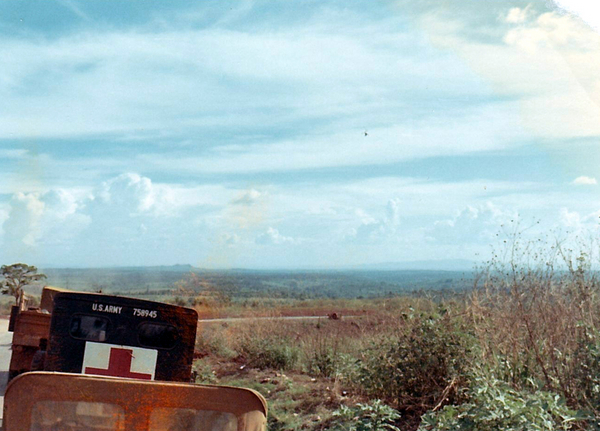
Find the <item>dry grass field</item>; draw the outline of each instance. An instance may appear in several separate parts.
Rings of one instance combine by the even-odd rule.
[[[262,393],[270,403],[270,430],[326,429],[475,430],[595,430],[600,428],[600,284],[595,273],[582,258],[565,271],[555,271],[551,265],[503,265],[494,263],[480,273],[471,291],[441,298],[414,295],[362,300],[297,301],[279,309],[252,307],[255,316],[322,315],[336,311],[342,315],[342,319],[288,320],[279,318],[222,322],[201,325],[199,333],[195,366],[197,381],[251,387]],[[226,306],[218,314],[228,315]],[[231,314],[247,315],[239,309]]]

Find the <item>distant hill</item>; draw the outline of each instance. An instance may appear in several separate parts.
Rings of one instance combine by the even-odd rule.
[[[475,266],[475,262],[469,260],[457,259],[447,259],[445,260],[428,260],[416,261],[390,262],[362,265],[356,267],[353,269],[368,270],[394,271],[413,270],[440,271],[463,271],[472,272]]]
[[[380,297],[420,291],[452,291],[463,290],[472,286],[472,274],[470,270],[450,270],[450,268],[468,268],[468,262],[444,261],[443,265],[437,262],[388,263],[377,265],[366,265],[359,268],[331,270],[250,270],[246,269],[214,270],[201,269],[188,265],[106,268],[50,268],[40,270],[49,277],[44,281],[49,285],[75,290],[122,294],[149,298],[164,295],[176,295],[180,285],[188,280],[190,272],[197,274],[201,283],[191,288],[198,289],[209,286],[227,293],[232,298],[331,298]]]

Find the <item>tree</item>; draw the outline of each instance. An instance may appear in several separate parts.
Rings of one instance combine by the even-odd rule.
[[[1,293],[14,296],[16,305],[19,305],[21,299],[23,294],[23,287],[39,280],[47,278],[46,275],[37,273],[37,268],[23,263],[17,263],[10,265],[3,265],[0,269],[1,274],[5,278],[0,283]]]

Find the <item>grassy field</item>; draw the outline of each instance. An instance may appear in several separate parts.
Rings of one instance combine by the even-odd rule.
[[[552,261],[547,253],[513,250],[513,260],[507,263],[493,260],[482,270],[464,278],[448,273],[419,273],[411,280],[409,274],[303,273],[206,273],[195,271],[158,271],[149,275],[139,275],[141,282],[122,291],[114,288],[124,282],[114,274],[109,288],[106,273],[99,290],[165,301],[196,308],[201,317],[263,317],[259,319],[202,322],[199,327],[194,368],[196,382],[250,387],[262,393],[269,402],[269,430],[277,430],[545,430],[600,430],[600,282],[585,253],[571,259],[555,254]],[[279,319],[280,316],[322,316],[311,320]],[[316,286],[329,285],[324,296],[310,294]],[[564,261],[560,270],[555,270],[557,255]],[[29,292],[34,295],[40,289],[34,285]],[[70,288],[82,282],[72,279]],[[340,319],[327,318],[334,312]],[[455,289],[445,288],[455,282]]]

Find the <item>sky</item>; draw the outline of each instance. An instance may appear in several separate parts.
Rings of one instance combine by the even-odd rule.
[[[458,259],[484,262],[502,237],[517,231],[534,240],[543,237],[596,238],[600,219],[600,9],[584,0],[528,1],[512,0],[334,1],[205,1],[5,0],[0,3],[0,263],[22,262],[43,267],[91,267],[189,264],[204,268],[341,268],[382,263]]]

